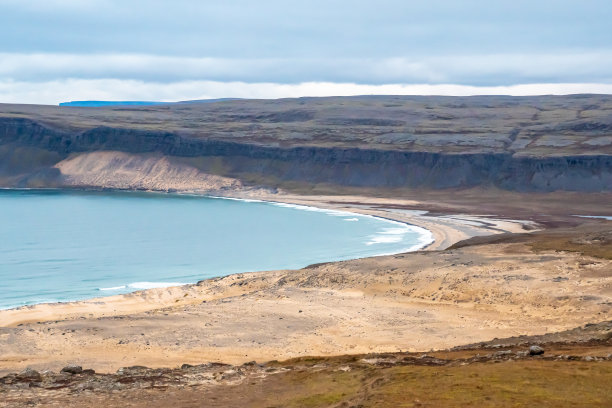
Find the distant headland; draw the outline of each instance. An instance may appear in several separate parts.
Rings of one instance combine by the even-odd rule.
[[[207,103],[236,100],[240,98],[214,98],[212,99],[205,99],[185,101],[173,102],[151,101],[105,101],[95,100],[75,101],[63,102],[59,103],[59,106],[74,107],[97,107],[120,106],[147,106],[169,104]]]

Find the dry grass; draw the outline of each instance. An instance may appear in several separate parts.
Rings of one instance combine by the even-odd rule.
[[[577,237],[573,237],[564,235],[558,236],[551,234],[543,234],[539,236],[537,241],[530,243],[530,246],[536,251],[544,251],[548,250],[578,252],[583,255],[607,259],[612,259],[612,225],[609,230],[594,233],[590,233]]]
[[[300,370],[270,375],[261,380],[249,381],[237,385],[219,386],[207,389],[185,388],[180,391],[139,390],[111,393],[57,394],[53,397],[11,399],[12,407],[27,406],[29,402],[44,402],[46,407],[72,406],[78,402],[80,406],[122,406],[154,408],[171,406],[192,407],[258,407],[262,408],[285,407],[376,407],[380,408],[419,407],[444,407],[453,408],[476,407],[539,407],[543,408],[584,407],[612,407],[612,361],[596,362],[571,362],[532,360],[494,362],[439,367],[423,366],[396,366],[385,368],[352,365],[350,370],[341,364],[341,359],[320,360],[325,369],[314,365]]]

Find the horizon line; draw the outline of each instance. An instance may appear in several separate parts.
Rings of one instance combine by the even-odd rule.
[[[288,84],[266,82],[252,83],[235,81],[229,82],[207,81],[185,81],[169,83],[149,82],[134,80],[112,79],[67,79],[44,82],[28,82],[0,81],[0,103],[9,104],[59,105],[59,103],[92,101],[107,102],[146,102],[173,103],[215,99],[253,99],[266,100],[296,98],[378,96],[428,96],[435,97],[502,96],[525,97],[529,96],[612,95],[612,84],[602,83],[536,83],[488,86],[481,86],[450,84],[386,84],[378,85],[343,82],[307,82]]]

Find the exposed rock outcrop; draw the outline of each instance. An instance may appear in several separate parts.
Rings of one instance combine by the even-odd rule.
[[[607,104],[612,102],[595,96],[565,98],[513,99],[469,99],[463,98],[451,99],[398,99],[397,104],[384,103],[387,99],[345,99],[356,106],[346,106],[338,101],[289,100],[274,103],[245,101],[175,107],[129,108],[129,123],[121,109],[105,110],[62,110],[45,113],[52,107],[29,108],[26,115],[0,115],[0,156],[7,156],[20,149],[23,160],[12,159],[0,164],[0,182],[4,185],[98,185],[103,180],[114,180],[107,187],[183,189],[182,178],[191,186],[196,180],[222,187],[236,187],[229,179],[211,179],[211,175],[243,180],[254,184],[278,186],[286,182],[321,183],[344,186],[396,188],[401,187],[441,189],[481,186],[523,191],[608,191],[612,189],[612,155],[607,140],[612,125],[602,112],[606,109],[588,101]],[[102,162],[94,165],[91,156],[79,157],[80,153],[115,151],[147,158],[126,156],[111,161],[104,155],[94,157]],[[575,110],[578,118],[540,119],[549,110],[568,116],[564,103]],[[139,167],[146,168],[147,176],[126,175]],[[148,124],[137,118],[155,119],[161,122]],[[590,113],[587,119],[580,118],[587,109]],[[525,114],[534,111],[528,122]],[[201,112],[200,122],[194,112]],[[301,103],[307,107],[294,108]]]

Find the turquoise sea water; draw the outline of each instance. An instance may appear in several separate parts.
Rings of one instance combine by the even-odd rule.
[[[75,300],[124,293],[141,289],[196,282],[203,279],[241,272],[297,268],[313,263],[400,252],[420,247],[430,242],[431,234],[423,229],[373,217],[281,204],[179,195],[136,193],[80,192],[24,190],[0,190],[0,309],[36,303]]]

